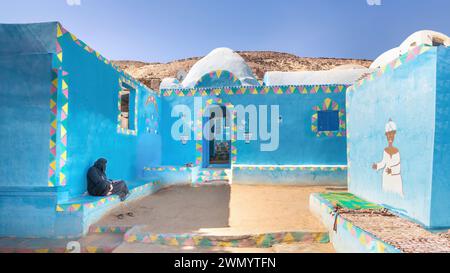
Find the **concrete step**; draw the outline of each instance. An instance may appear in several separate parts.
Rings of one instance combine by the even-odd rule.
[[[128,230],[132,228],[132,226],[103,226],[94,224],[89,227],[89,234],[125,234]]]
[[[269,248],[243,247],[211,247],[207,248],[201,247],[177,246],[157,245],[142,243],[130,243],[124,242],[113,251],[113,253],[335,253],[335,252],[331,243],[302,243],[280,244],[275,245]]]
[[[124,242],[113,251],[113,253],[274,253],[273,249],[269,248],[247,248],[225,247],[214,247],[206,248],[200,247],[178,246],[156,245],[149,244],[143,243],[130,243]]]
[[[196,183],[209,183],[218,181],[229,182],[230,180],[231,174],[231,170],[229,169],[217,168],[206,168],[208,169],[203,169],[199,170],[197,178],[195,180]]]
[[[146,226],[136,226],[125,233],[124,241],[128,243],[143,243],[159,245],[197,247],[221,247],[258,248],[268,248],[281,243],[307,242],[310,243],[329,243],[329,235],[327,232],[305,231],[285,231],[261,233],[253,233],[248,231],[229,228],[213,229],[208,229],[201,232],[193,233],[157,233],[153,232]]]

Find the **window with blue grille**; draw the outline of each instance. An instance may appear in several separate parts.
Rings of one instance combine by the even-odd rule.
[[[318,131],[338,131],[339,129],[339,111],[331,111],[325,110],[327,111],[318,111]]]

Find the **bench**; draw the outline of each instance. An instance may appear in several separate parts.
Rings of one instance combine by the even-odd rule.
[[[72,237],[76,238],[85,235],[88,231],[90,226],[104,216],[107,212],[121,204],[119,196],[115,195],[104,197],[97,197],[84,194],[84,195],[70,199],[67,201],[61,202],[56,205],[56,220],[55,229],[57,236],[63,238]],[[129,202],[156,192],[164,185],[158,180],[153,180],[150,182],[134,181],[126,182],[130,191],[130,195],[124,203]]]

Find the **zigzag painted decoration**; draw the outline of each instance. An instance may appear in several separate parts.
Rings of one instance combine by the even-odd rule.
[[[348,85],[319,85],[305,86],[307,85],[295,86],[291,85],[289,86],[230,86],[218,88],[204,88],[182,89],[162,89],[161,92],[162,96],[207,96],[230,95],[262,95],[260,94],[267,95],[271,94],[274,95],[280,95],[303,94],[301,95],[322,93],[326,94],[346,92]]]
[[[370,233],[363,230],[341,216],[340,215],[335,219],[335,214],[333,205],[329,201],[322,197],[317,197],[312,198],[315,206],[319,207],[322,212],[321,215],[328,215],[332,218],[330,221],[336,221],[336,226],[337,230],[344,230],[353,237],[363,246],[370,252],[379,253],[397,253],[401,252],[401,251],[381,240],[376,237]]]
[[[366,83],[373,81],[387,73],[393,71],[397,69],[404,64],[409,62],[415,59],[420,55],[427,52],[434,47],[427,45],[424,44],[417,46],[407,52],[391,62],[383,66],[378,69],[357,82],[352,86],[348,87],[348,91],[354,91],[359,88]]]
[[[96,225],[89,227],[89,233],[104,234],[110,233],[117,234],[125,233],[133,227],[114,226],[94,226]]]
[[[316,134],[317,137],[323,137],[321,136],[332,137],[346,137],[346,124],[345,109],[341,108],[338,104],[329,98],[326,98],[321,106],[317,106],[313,107],[314,114],[312,115],[311,122],[311,131]],[[327,111],[329,110],[338,111],[339,123],[339,131],[319,131],[318,126],[318,111]]]
[[[202,144],[203,134],[203,129],[202,131],[203,126],[202,122],[204,113],[209,106],[215,104],[219,105],[223,105],[231,111],[234,122],[232,123],[236,124],[236,120],[237,118],[236,113],[233,109],[234,106],[230,103],[223,103],[223,100],[220,98],[211,98],[206,100],[205,107],[199,110],[197,114],[197,123],[195,127],[195,131],[199,140],[196,141],[196,165],[201,165],[203,158],[203,148]],[[237,161],[237,147],[235,146],[237,137],[236,135],[237,131],[237,128],[234,124],[231,129],[231,151],[232,155],[231,162],[234,163]]]
[[[276,244],[282,243],[305,242],[329,243],[329,236],[327,232],[293,232],[284,232],[261,234],[242,236],[242,239],[235,239],[230,236],[230,238],[225,237],[224,239],[219,238],[216,240],[211,236],[207,236],[200,234],[162,234],[146,233],[130,234],[127,232],[124,237],[124,240],[129,243],[142,242],[140,243],[155,244],[173,246],[186,246],[193,247],[193,246],[205,248],[214,247],[247,247],[268,248]]]
[[[68,78],[68,73],[63,70],[61,71],[62,77],[61,88],[61,92],[58,103],[61,106],[59,110],[59,118],[58,116],[59,124],[59,143],[58,147],[59,153],[59,185],[64,187],[67,183],[66,166],[68,156],[67,145],[67,122],[69,114],[69,85],[67,84]]]
[[[204,169],[199,171],[197,178],[193,181],[193,185],[199,185],[207,182],[216,181],[221,181],[219,180],[228,181],[229,177],[226,171],[224,170],[223,170]]]
[[[58,72],[58,68],[53,68],[51,73],[52,75],[50,94],[50,142],[49,147],[50,151],[49,156],[48,187],[55,187],[57,183],[57,131],[58,127],[57,112],[58,112],[57,105],[57,101],[58,97],[57,96],[59,83]]]
[[[48,185],[50,187],[65,186],[67,182],[66,179],[67,142],[67,131],[68,105],[69,87],[67,83],[67,79],[68,73],[63,70],[63,53],[61,45],[61,37],[67,32],[57,23],[56,36],[57,36],[55,48],[56,52],[53,57],[52,62],[50,97],[50,142],[49,146],[50,152],[49,160]]]
[[[214,82],[226,82],[230,85],[235,86],[239,86],[241,85],[241,81],[232,73],[226,70],[217,70],[204,75],[196,84],[195,88],[200,88],[203,86],[209,86],[213,85]]]

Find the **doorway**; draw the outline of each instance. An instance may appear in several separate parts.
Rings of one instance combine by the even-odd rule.
[[[219,106],[215,105],[208,108],[208,114],[206,120],[210,122],[211,126],[210,135],[211,136],[206,138],[203,143],[204,150],[206,154],[205,155],[204,167],[208,168],[229,168],[231,165],[231,129],[229,126],[231,123],[226,120],[231,117],[228,109],[224,106]]]

